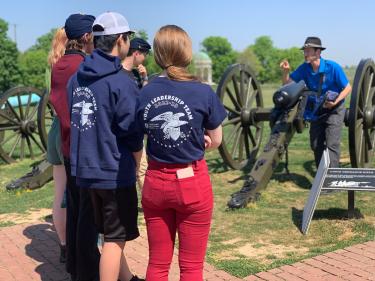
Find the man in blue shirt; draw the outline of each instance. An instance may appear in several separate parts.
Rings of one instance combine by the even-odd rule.
[[[314,152],[316,166],[318,166],[324,150],[328,147],[330,159],[330,167],[339,167],[341,133],[345,111],[344,104],[345,99],[351,91],[351,87],[347,78],[342,68],[335,62],[330,60],[326,60],[321,57],[321,52],[326,49],[322,46],[321,41],[318,37],[308,37],[301,49],[304,53],[305,63],[301,64],[296,70],[289,75],[290,67],[288,61],[284,60],[280,65],[282,72],[282,77],[283,85],[293,81],[297,82],[304,80],[309,90],[316,92],[324,97],[325,101],[317,113],[318,117],[316,121],[311,121],[310,132],[310,141],[311,147]]]

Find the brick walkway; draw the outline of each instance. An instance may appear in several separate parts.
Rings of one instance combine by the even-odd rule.
[[[64,270],[64,266],[58,262],[58,253],[57,237],[49,222],[37,222],[33,224],[25,224],[0,228],[0,281],[51,280],[70,280]],[[284,266],[269,271],[246,277],[244,280],[317,280],[375,280],[375,241],[357,245],[316,257],[291,265]],[[138,239],[127,244],[127,248],[129,265],[136,274],[143,276],[147,265],[147,240],[144,234]],[[205,280],[219,281],[228,280],[240,280],[206,263],[204,275]],[[178,280],[177,256],[175,254],[169,281]]]

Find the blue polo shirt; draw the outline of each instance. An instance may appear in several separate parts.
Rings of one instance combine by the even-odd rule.
[[[349,84],[349,82],[343,70],[340,65],[333,61],[320,58],[320,64],[318,72],[314,72],[314,71],[310,63],[304,63],[299,66],[294,72],[290,74],[290,77],[293,81],[298,82],[304,80],[309,90],[317,92],[319,87],[320,77],[320,73],[324,73],[322,88],[322,94],[324,95],[328,90],[333,91],[339,93]]]
[[[137,120],[141,130],[147,135],[147,155],[153,159],[160,162],[173,164],[180,163],[189,163],[203,158],[205,150],[204,135],[205,130],[213,130],[220,126],[222,122],[226,117],[227,113],[220,100],[210,86],[197,81],[174,81],[164,77],[156,77],[140,91],[140,103],[137,112]]]

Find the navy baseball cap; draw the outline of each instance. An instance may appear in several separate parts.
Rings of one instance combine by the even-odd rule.
[[[129,49],[136,50],[138,50],[142,52],[147,52],[151,49],[151,45],[145,40],[141,38],[134,38],[130,41],[130,45]]]
[[[66,19],[65,26],[64,26],[67,37],[69,40],[82,38],[81,37],[86,33],[91,33],[92,31],[92,27],[95,20],[95,17],[91,15],[77,14],[72,14]]]

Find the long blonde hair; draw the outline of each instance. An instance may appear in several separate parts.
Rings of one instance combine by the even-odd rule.
[[[68,41],[68,39],[64,28],[59,28],[55,33],[53,40],[52,39],[51,49],[48,55],[48,65],[52,67],[64,54],[66,49],[66,45]]]
[[[175,25],[167,25],[160,28],[156,34],[153,43],[155,62],[164,70],[166,70],[167,76],[172,80],[185,81],[198,80],[195,76],[188,72],[187,68],[192,60],[192,43],[190,38],[186,32],[181,28]]]

